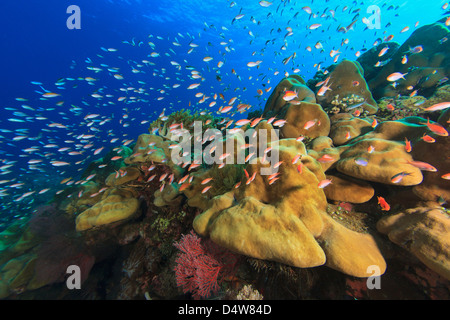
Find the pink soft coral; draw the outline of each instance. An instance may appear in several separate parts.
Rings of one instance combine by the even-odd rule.
[[[232,274],[238,260],[238,256],[208,240],[203,242],[192,230],[190,234],[183,235],[179,242],[173,244],[182,252],[176,260],[176,265],[175,269],[177,285],[183,288],[183,293],[192,292],[194,299],[207,298],[212,294],[216,294],[220,290],[219,283],[223,278]]]

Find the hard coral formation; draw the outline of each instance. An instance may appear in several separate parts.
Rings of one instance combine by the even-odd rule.
[[[318,266],[324,264],[348,274],[359,277],[366,277],[368,265],[377,264],[384,271],[385,263],[372,236],[368,234],[360,234],[345,228],[332,220],[326,213],[327,201],[322,189],[317,186],[325,177],[319,163],[306,154],[303,144],[292,139],[279,140],[279,159],[286,164],[280,167],[280,180],[271,185],[265,177],[259,176],[250,184],[241,186],[237,191],[233,191],[213,199],[209,208],[194,219],[194,228],[199,234],[210,237],[215,242],[236,252],[255,258],[275,261],[302,268]],[[303,171],[300,175],[295,166],[290,164],[292,158],[299,153],[302,154]],[[249,175],[260,170],[264,166],[260,162],[246,166]]]
[[[330,121],[327,115],[319,104],[313,103],[303,102],[299,105],[293,105],[288,108],[284,117],[287,121],[284,126],[280,128],[280,134],[282,138],[296,138],[300,136],[306,136],[310,138],[315,138],[321,136],[327,136],[330,129]]]
[[[443,79],[450,73],[449,54],[450,43],[440,41],[449,36],[449,31],[442,20],[441,21],[421,27],[414,31],[411,35],[395,52],[391,57],[390,62],[385,65],[376,75],[373,79],[369,80],[369,86],[377,99],[384,97],[392,97],[398,95],[408,95],[413,91],[407,87],[413,86],[415,90],[419,90],[419,94],[430,96]],[[399,72],[405,74],[405,80],[402,79],[396,82],[395,87],[386,78],[394,72]],[[403,56],[407,56],[407,62],[402,64]]]
[[[374,196],[375,192],[374,188],[368,183],[364,181],[352,178],[348,176],[335,174],[331,175],[327,175],[327,179],[330,179],[333,183],[324,189],[325,194],[328,200],[342,201],[352,203],[366,203]]]
[[[447,213],[438,208],[422,207],[407,210],[381,219],[377,224],[377,229],[382,233],[387,235],[391,241],[411,252],[415,256],[431,269],[435,271],[450,281],[450,239],[448,235],[450,231],[450,219]]]
[[[269,97],[263,112],[263,116],[268,117],[274,116],[283,112],[283,109],[292,105],[297,101],[301,102],[316,103],[316,98],[314,92],[307,87],[305,81],[301,76],[295,75],[291,75],[280,82],[276,87]],[[283,97],[286,91],[292,91],[296,92],[296,97],[292,100],[290,100],[295,102],[286,101]]]
[[[153,134],[141,134],[138,139],[131,155],[124,160],[127,165],[136,164],[149,164],[154,163],[161,164],[165,164],[169,166],[174,174],[178,177],[183,171],[178,165],[174,163],[171,159],[172,152],[169,146],[175,142]]]
[[[336,165],[336,169],[340,172],[353,177],[368,181],[377,182],[385,184],[393,184],[407,186],[416,185],[422,182],[423,177],[421,171],[407,162],[414,160],[405,150],[403,143],[388,140],[368,138],[363,139],[348,145],[345,151],[341,153],[341,157]],[[398,182],[393,182],[392,178],[396,175],[403,172],[407,174]],[[372,146],[375,150],[370,153],[367,150]]]
[[[330,123],[327,115],[323,110],[321,106],[317,104],[314,93],[305,85],[305,81],[298,75],[292,75],[279,83],[269,98],[264,109],[263,116],[267,118],[274,117],[281,118],[286,120],[286,124],[280,128],[281,138],[296,138],[300,135],[304,135],[313,138],[320,136],[328,136]],[[288,91],[296,92],[296,97],[288,101],[284,99],[284,95]],[[310,121],[314,121],[315,125],[307,129],[305,126]]]
[[[325,110],[335,113],[342,112],[347,112],[350,110],[354,110],[357,108],[369,114],[374,114],[378,109],[376,101],[374,100],[370,91],[364,78],[364,70],[357,61],[343,60],[333,70],[327,79],[325,84],[329,89],[322,93],[317,92],[316,94],[318,103],[322,105]]]
[[[112,189],[105,192],[101,200],[90,208],[82,212],[76,219],[76,229],[79,231],[84,231],[92,228],[111,224],[117,222],[122,222],[133,217],[139,208],[139,200],[137,200],[135,191],[131,190],[126,190]]]
[[[418,185],[422,182],[423,178],[421,170],[411,164],[414,159],[407,151],[405,147],[405,139],[410,140],[416,139],[426,132],[426,126],[421,123],[427,120],[417,117],[410,117],[397,121],[386,121],[380,124],[372,131],[353,140],[346,144],[339,147],[342,151],[340,154],[340,159],[336,165],[336,169],[340,172],[359,179],[387,184],[392,184],[406,186]],[[400,181],[392,181],[392,178],[399,173],[406,173]]]
[[[13,294],[21,294],[27,291],[35,290],[51,284],[63,281],[67,273],[67,266],[76,265],[80,267],[82,283],[86,280],[95,260],[94,256],[90,253],[82,238],[75,235],[74,223],[70,216],[53,204],[39,208],[34,216],[25,224],[20,237],[13,245],[0,253],[6,260],[1,263],[0,270],[0,297],[4,298]]]
[[[373,47],[369,50],[363,53],[356,61],[363,67],[364,71],[364,76],[367,82],[374,78],[381,69],[385,65],[391,61],[393,56],[397,50],[401,46],[396,42],[390,41],[388,42],[384,42]],[[381,56],[379,55],[381,50],[386,49],[384,48],[388,48],[384,55]]]
[[[428,133],[435,138],[435,143],[428,143],[422,139],[418,138],[415,143],[412,152],[414,158],[426,163],[432,163],[437,170],[437,172],[424,172],[424,178],[422,183],[413,188],[413,192],[422,200],[440,202],[437,200],[450,202],[450,182],[442,177],[445,173],[450,173],[450,141],[448,136],[440,136]],[[450,131],[450,108],[441,114],[437,122],[448,131]],[[436,151],[439,152],[439,156],[436,155]]]
[[[188,110],[183,109],[178,111],[174,112],[167,116],[162,115],[156,120],[150,124],[149,132],[152,133],[158,132],[160,136],[170,139],[172,138],[173,130],[169,127],[172,125],[178,125],[177,129],[184,129],[188,130],[193,135],[193,128],[194,122],[198,121],[202,123],[202,132],[210,128],[214,128],[216,120],[213,116],[204,112],[196,112],[193,114]]]
[[[355,117],[348,113],[338,113],[340,114],[333,115],[330,120],[331,120],[330,138],[333,140],[333,144],[337,146],[345,144],[351,140],[367,133],[373,130],[370,119],[366,119]]]

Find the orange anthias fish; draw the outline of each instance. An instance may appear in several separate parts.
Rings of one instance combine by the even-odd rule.
[[[333,162],[334,160],[334,158],[327,154],[324,155],[318,159],[316,160],[319,162],[324,163]]]
[[[319,188],[324,188],[333,182],[332,181],[331,179],[323,179],[325,180],[321,180],[318,185]]]
[[[275,121],[273,124],[273,126],[277,127],[281,127],[285,125],[283,124],[286,124],[287,121],[283,119],[282,119]]]
[[[386,53],[389,49],[389,47],[385,47],[379,52],[378,56],[380,57],[384,55],[385,53],[386,55]]]
[[[208,186],[204,188],[201,193],[203,194],[209,191],[209,189],[213,186]]]
[[[317,95],[320,96],[324,96],[325,94],[328,90],[332,91],[333,90],[329,87],[331,87],[331,83],[330,85],[325,84],[318,90]]]
[[[404,172],[400,172],[402,173],[399,173],[395,175],[391,178],[391,182],[396,184],[401,182],[403,178],[404,177],[412,174],[410,173]]]
[[[418,161],[407,161],[407,163],[423,171],[425,171],[436,172],[437,170],[436,168],[429,164],[424,162]]]
[[[424,134],[422,138],[421,139],[428,143],[434,143],[435,141],[436,140],[432,137],[428,135]]]
[[[374,119],[371,125],[373,129],[374,128],[378,125],[378,123],[376,119]]]
[[[190,183],[185,183],[181,185],[179,189],[180,192],[186,189],[190,186]]]
[[[385,107],[390,111],[394,111],[395,109],[395,107],[391,104],[389,104]]]
[[[412,149],[411,143],[406,137],[405,139],[405,151],[409,153],[410,151],[411,153]]]
[[[298,93],[295,91],[286,91],[284,95],[283,96],[283,100],[288,101],[290,101],[298,97]]]
[[[378,199],[378,203],[383,211],[388,211],[390,210],[390,206],[383,197],[378,196],[377,199]]]
[[[442,110],[446,109],[450,107],[450,102],[444,102],[436,104],[435,104],[429,107],[424,109],[426,111],[435,111]]]
[[[403,79],[405,80],[404,76],[408,73],[403,74],[399,72],[395,72],[391,74],[387,77],[387,80],[392,82],[395,81],[400,80],[398,79]]]
[[[214,179],[212,178],[208,178],[204,179],[201,183],[203,185],[208,183]]]
[[[251,121],[250,125],[252,128],[256,126],[263,118],[261,117],[257,118],[255,118],[255,119]]]
[[[440,136],[448,136],[448,133],[445,128],[440,125],[441,124],[435,123],[431,123],[428,117],[428,120],[426,124],[429,130],[436,134]]]
[[[318,119],[313,119],[315,120],[311,120],[307,122],[306,122],[303,128],[306,130],[307,130],[314,126],[318,121]]]

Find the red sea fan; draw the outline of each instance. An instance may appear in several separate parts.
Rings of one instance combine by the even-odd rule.
[[[225,276],[229,276],[233,273],[238,260],[238,256],[208,240],[203,242],[192,230],[190,234],[183,235],[179,242],[174,243],[174,246],[181,251],[175,262],[176,262],[175,270],[177,285],[182,288],[184,293],[191,292],[194,299],[207,298],[212,294],[216,294],[220,289],[219,284]]]

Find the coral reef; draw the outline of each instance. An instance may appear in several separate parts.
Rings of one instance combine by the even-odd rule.
[[[378,221],[377,226],[378,230],[382,233],[388,235],[390,240],[409,251],[431,269],[435,271],[450,281],[450,246],[448,234],[450,230],[450,223],[449,214],[438,208],[422,207],[418,207],[386,217]]]
[[[441,136],[431,133],[428,135],[432,136],[435,141],[434,143],[428,143],[421,138],[418,138],[415,142],[412,152],[414,158],[426,163],[432,163],[438,172],[432,172],[426,171],[423,175],[423,182],[413,188],[414,194],[426,201],[432,201],[439,202],[438,200],[450,202],[450,192],[449,181],[442,177],[444,174],[450,172],[450,141],[448,136]],[[442,113],[437,122],[437,124],[441,125],[446,131],[450,131],[450,109],[449,109]],[[440,156],[436,157],[435,151],[438,150]]]
[[[333,70],[325,81],[321,88],[316,93],[318,103],[324,107],[324,109],[333,113],[343,112],[347,112],[358,109],[369,114],[374,114],[378,109],[376,101],[374,100],[367,84],[364,78],[364,70],[357,61],[343,60]],[[328,89],[322,93],[321,90],[324,87]]]
[[[150,126],[149,134],[141,134],[133,146],[128,142],[87,165],[79,182],[68,185],[47,205],[40,208],[27,221],[16,221],[0,233],[0,299],[31,298],[39,295],[62,298],[159,299],[226,299],[249,300],[272,299],[348,299],[382,299],[391,298],[448,299],[450,295],[449,209],[450,197],[450,108],[433,111],[428,108],[450,100],[450,85],[445,85],[449,72],[448,41],[438,41],[448,36],[448,27],[441,21],[418,29],[402,45],[386,41],[369,50],[356,61],[345,60],[321,70],[307,84],[300,75],[288,75],[275,87],[262,110],[248,113],[247,118],[239,120],[212,116],[212,112],[181,110],[166,115],[162,113]],[[194,134],[194,121],[202,122],[202,137],[195,137],[188,144],[201,144],[203,157],[190,153],[179,162],[174,151],[180,144],[181,130]],[[71,264],[79,265],[84,291],[77,294],[61,285]],[[368,290],[366,283],[374,265],[384,281],[381,291]],[[386,78],[395,71],[406,75],[394,83]],[[231,128],[234,133],[216,141],[215,136]],[[202,161],[209,152],[214,163]],[[267,139],[253,139],[264,132]]]
[[[362,54],[356,61],[363,67],[364,71],[364,77],[368,82],[375,77],[382,67],[391,61],[394,55],[400,46],[397,42],[390,41],[388,42],[384,42],[373,47],[369,50]],[[384,48],[388,48],[386,52],[380,57],[380,53]]]
[[[264,298],[262,294],[256,289],[255,289],[250,285],[245,285],[238,293],[236,296],[236,300],[263,300]]]
[[[395,51],[390,60],[372,79],[368,80],[369,86],[376,99],[383,97],[393,97],[399,95],[408,95],[414,90],[418,90],[419,94],[429,96],[434,92],[440,81],[448,75],[450,71],[449,67],[449,48],[450,44],[448,41],[442,42],[441,40],[449,37],[449,30],[445,25],[443,20],[429,25],[423,26],[414,31],[408,39],[399,47]],[[406,75],[404,80],[395,81],[396,85],[392,85],[386,78],[395,71]],[[371,66],[367,68],[363,64],[363,68],[370,70]],[[406,55],[407,62],[403,62]]]
[[[320,105],[316,104],[316,99],[314,93],[306,85],[304,80],[299,75],[293,75],[282,80],[277,86],[268,99],[263,113],[263,117],[269,118],[274,116],[279,119],[285,119],[287,123],[280,128],[280,134],[282,138],[296,138],[301,135],[304,135],[313,138],[320,136],[327,136],[329,132],[330,123],[327,115]],[[294,95],[293,99],[285,97],[286,92],[290,92]],[[314,122],[310,126],[309,122]]]
[[[192,114],[190,110],[182,109],[181,110],[174,112],[167,116],[162,115],[156,120],[150,124],[149,132],[152,133],[158,132],[160,136],[161,136],[170,140],[172,137],[173,131],[170,127],[175,124],[178,125],[176,129],[184,129],[188,130],[193,135],[193,124],[197,121],[202,123],[203,132],[211,128],[215,128],[216,123],[218,120],[211,115],[203,112],[196,112]]]
[[[90,208],[82,212],[76,219],[76,229],[79,231],[83,231],[95,227],[111,224],[117,222],[122,222],[133,217],[137,211],[139,206],[139,201],[135,198],[137,194],[132,190],[111,189],[106,191],[100,201]]]
[[[293,139],[284,139],[279,141],[279,160],[285,163],[280,169],[280,180],[273,184],[258,174],[253,182],[242,186],[237,190],[213,199],[210,207],[194,219],[194,229],[201,235],[208,235],[215,242],[236,252],[259,259],[276,261],[301,268],[317,266],[325,264],[330,267],[355,276],[366,277],[367,266],[377,263],[384,271],[384,261],[373,238],[368,234],[360,234],[349,230],[330,219],[326,213],[327,201],[322,189],[316,187],[325,177],[319,163],[307,155],[304,144]],[[300,175],[295,167],[290,161],[298,154],[302,154],[303,171]],[[249,164],[246,169],[250,175],[261,170],[262,165],[259,161],[256,165]]]
[[[184,293],[191,292],[194,299],[207,298],[212,294],[216,294],[219,290],[219,283],[223,278],[231,276],[238,260],[238,256],[218,246],[212,242],[204,242],[192,232],[187,235],[183,235],[179,242],[174,243],[174,246],[181,251],[176,261],[175,273],[178,287],[182,287]]]

